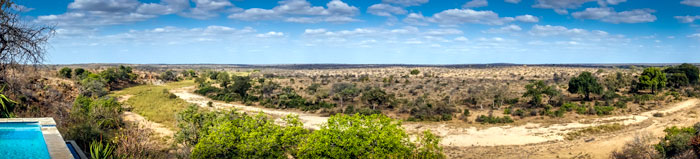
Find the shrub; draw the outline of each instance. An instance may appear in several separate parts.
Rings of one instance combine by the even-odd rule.
[[[475,121],[481,123],[497,124],[498,123],[510,123],[514,122],[511,118],[510,116],[499,117],[495,117],[491,115],[487,116],[485,115],[481,115],[477,117]]]
[[[71,78],[72,74],[72,69],[67,67],[63,67],[63,68],[59,70],[58,74],[60,77],[67,78]]]
[[[682,154],[686,151],[691,150],[692,146],[691,145],[691,140],[696,134],[697,130],[692,127],[680,127],[672,126],[674,127],[666,128],[664,131],[666,134],[659,143],[655,145],[655,149],[664,157],[669,158]]]
[[[415,69],[414,69],[410,71],[410,74],[413,75],[417,75],[421,72],[419,70]]]
[[[655,151],[653,146],[648,144],[649,143],[654,140],[653,136],[647,134],[645,135],[639,135],[635,136],[634,140],[625,143],[624,147],[619,151],[613,151],[611,155],[611,159],[653,159],[660,158],[659,154]]]
[[[595,106],[594,108],[597,115],[611,115],[613,110],[615,110],[615,107],[609,106]]]
[[[419,158],[419,156],[437,158],[445,158],[442,149],[439,145],[439,138],[426,131],[419,139],[417,143],[411,142],[408,135],[401,126],[401,122],[382,115],[377,114],[368,116],[362,115],[351,115],[337,114],[328,119],[328,124],[321,127],[321,129],[313,132],[309,137],[303,140],[299,146],[298,158]]]

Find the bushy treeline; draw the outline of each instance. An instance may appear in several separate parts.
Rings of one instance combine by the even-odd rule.
[[[419,135],[418,141],[411,141],[408,134],[403,129],[400,122],[379,114],[371,115],[346,115],[340,114],[332,116],[321,129],[312,132],[306,129],[296,116],[285,116],[282,124],[277,124],[271,119],[262,113],[252,116],[234,111],[211,111],[201,110],[196,106],[192,106],[177,115],[178,126],[181,130],[176,136],[176,140],[192,150],[189,158],[337,158],[445,158],[439,145],[439,138],[429,132]]]
[[[137,76],[133,71],[131,67],[127,66],[120,65],[119,67],[114,67],[108,68],[99,72],[94,73],[89,71],[82,68],[77,68],[73,69],[66,67],[64,67],[58,71],[58,76],[66,78],[73,78],[77,80],[81,83],[81,86],[85,86],[89,85],[93,88],[85,88],[90,89],[103,87],[108,90],[112,90],[125,87],[135,83]],[[99,95],[106,92],[97,92],[96,96]]]

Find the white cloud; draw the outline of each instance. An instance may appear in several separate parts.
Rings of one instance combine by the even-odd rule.
[[[522,28],[520,26],[516,25],[510,25],[499,28],[492,28],[481,32],[488,33],[512,33],[522,31]]]
[[[389,16],[405,14],[408,12],[405,9],[387,4],[375,4],[369,7],[368,7],[367,11],[368,13],[380,16]]]
[[[454,38],[454,41],[459,41],[464,42],[469,40],[469,39],[463,36],[458,37]]]
[[[505,0],[505,2],[516,4],[520,2],[522,0]]]
[[[276,32],[272,31],[267,33],[261,34],[257,34],[256,37],[263,38],[277,37],[281,37],[285,35],[284,34],[283,32]]]
[[[455,29],[431,29],[424,33],[431,36],[437,36],[452,35],[463,34],[463,31]]]
[[[396,5],[409,6],[417,6],[428,2],[430,0],[382,0],[383,3],[396,4]]]
[[[516,15],[515,19],[522,22],[529,22],[534,23],[539,22],[539,18],[536,17],[528,14],[525,15],[517,16]]]
[[[140,2],[136,0],[76,0],[70,3],[67,8],[71,9],[89,11],[93,11],[114,12],[127,12],[137,8]]]
[[[413,25],[418,25],[423,26],[428,25],[427,18],[422,15],[423,14],[417,13],[409,13],[403,20],[403,22],[406,23]]]
[[[700,33],[694,33],[696,34],[688,35],[689,38],[693,38],[700,39]]]
[[[462,8],[472,8],[483,7],[488,6],[488,1],[486,0],[472,0],[468,2],[463,5]]]
[[[492,11],[477,11],[470,9],[450,9],[434,14],[432,17],[428,18],[428,21],[433,22],[444,25],[454,25],[466,23],[471,23],[493,25],[502,25],[511,22],[515,19],[511,17],[501,17],[496,13]]]
[[[595,1],[597,0],[537,0],[537,1],[533,6],[533,7],[538,8],[545,8],[554,9],[557,13],[562,14],[566,14],[568,13],[567,9],[575,9],[581,7],[583,3]]]
[[[686,16],[675,16],[673,17],[679,21],[679,22],[684,23],[692,23],[696,20],[700,19],[700,15],[692,16],[688,15]]]
[[[219,13],[225,9],[225,8],[233,6],[233,4],[228,0],[191,0],[195,3],[195,7],[190,9],[186,12],[181,13],[180,15],[183,16],[198,19],[207,19],[219,16]]]
[[[700,7],[700,0],[684,0],[679,3],[687,5],[691,6]]]
[[[305,23],[314,23],[323,21],[328,22],[344,22],[359,21],[351,17],[358,14],[359,10],[358,8],[349,5],[339,0],[332,0],[326,4],[326,8],[319,6],[312,6],[307,0],[286,0],[278,2],[281,4],[271,9],[252,8],[247,9],[240,13],[235,13],[228,16],[228,18],[248,21],[269,20],[276,20],[280,19],[288,22]]]
[[[580,12],[576,12],[572,13],[572,17],[579,19],[588,19],[599,20],[604,22],[613,23],[637,23],[652,22],[656,21],[657,17],[651,14],[656,11],[649,9],[638,9],[627,11],[620,12],[616,12],[611,8],[588,8],[585,10]]]

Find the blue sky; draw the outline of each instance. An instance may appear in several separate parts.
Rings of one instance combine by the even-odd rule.
[[[700,0],[441,0],[286,0],[282,1],[262,0],[83,0],[67,1],[54,0],[50,1],[18,1],[19,7],[14,8],[30,23],[56,25],[56,34],[50,41],[48,63],[59,64],[84,63],[173,63],[261,64],[328,63],[370,64],[455,64],[478,63],[653,63],[700,62]]]

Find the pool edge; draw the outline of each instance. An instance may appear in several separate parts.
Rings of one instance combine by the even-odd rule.
[[[41,130],[51,159],[72,159],[74,158],[71,153],[57,128],[56,129],[56,124],[53,118],[0,118],[0,123],[7,122],[37,122],[41,126]]]

